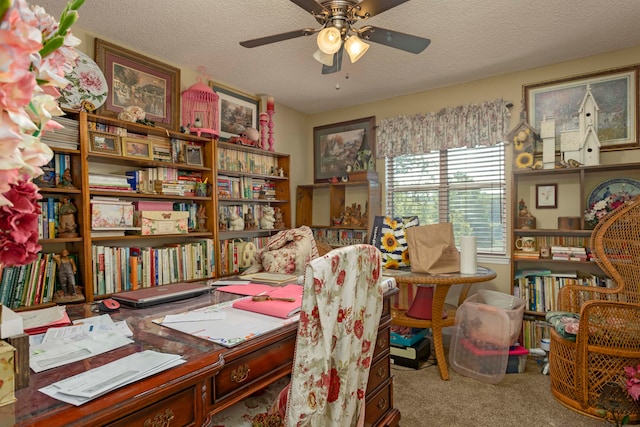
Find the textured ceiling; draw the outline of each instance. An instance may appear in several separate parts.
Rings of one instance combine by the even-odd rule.
[[[304,113],[312,114],[379,100],[400,95],[474,80],[640,45],[640,0],[634,0],[535,0],[412,0],[371,18],[369,24],[429,38],[432,42],[426,50],[416,55],[374,43],[364,57],[352,65],[345,54],[341,73],[321,75],[321,65],[311,57],[316,48],[315,35],[249,49],[239,46],[240,41],[316,26],[315,18],[292,2],[284,0],[107,0],[87,0],[80,10],[80,19],[76,25],[113,42],[194,70],[203,65],[213,80],[254,94],[268,94],[275,97],[277,102]],[[61,0],[31,0],[57,17],[67,1]],[[638,62],[638,58],[630,58],[630,63]]]

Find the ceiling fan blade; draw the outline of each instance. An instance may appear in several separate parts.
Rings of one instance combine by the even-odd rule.
[[[259,38],[240,42],[240,45],[247,48],[251,48],[273,43],[295,38],[303,36],[307,36],[316,32],[311,29],[302,29],[274,35]]]
[[[291,0],[292,2],[307,11],[314,14],[320,14],[324,11],[325,11],[324,7],[322,6],[314,0]]]
[[[397,6],[410,0],[364,0],[358,4],[359,11],[357,15],[362,16],[368,15],[368,17],[374,16],[387,10]]]
[[[430,43],[430,39],[420,37],[382,28],[378,27],[372,27],[361,34],[361,38],[367,40],[399,49],[412,53],[417,54],[421,52],[428,47]]]
[[[341,48],[334,54],[334,58],[333,65],[329,66],[325,65],[322,66],[322,74],[330,74],[338,72],[341,70],[342,59],[344,50],[344,49],[341,45]]]

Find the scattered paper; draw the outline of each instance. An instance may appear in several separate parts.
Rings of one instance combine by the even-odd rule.
[[[218,280],[209,284],[212,286],[220,286],[239,285],[245,285],[251,283],[251,281],[249,280]]]
[[[194,322],[204,321],[211,320],[217,320],[224,319],[225,317],[223,312],[202,312],[190,311],[177,314],[170,314],[165,316],[162,322],[163,323]]]
[[[60,381],[39,389],[39,391],[53,398],[78,406],[118,388],[154,374],[179,365],[186,361],[181,356],[148,350],[130,355],[102,366]]]

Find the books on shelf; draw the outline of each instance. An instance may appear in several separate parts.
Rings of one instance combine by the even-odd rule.
[[[540,255],[538,251],[532,252],[517,250],[516,249],[513,253],[514,258],[519,259],[539,259]]]

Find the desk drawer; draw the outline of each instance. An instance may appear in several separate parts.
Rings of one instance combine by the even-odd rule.
[[[388,356],[381,359],[372,366],[370,370],[369,375],[366,392],[366,395],[368,395],[390,376],[390,360]]]
[[[126,426],[169,426],[173,427],[192,426],[196,424],[195,413],[195,403],[197,396],[196,391],[194,386],[161,400],[156,403],[141,409],[134,413],[126,417],[120,419],[108,425],[109,427]]]
[[[236,360],[226,363],[222,370],[214,377],[213,397],[213,403],[217,402],[240,389],[263,377],[267,376],[277,369],[283,367],[287,367],[290,372],[293,361],[293,357],[295,346],[295,335],[283,341],[277,342],[269,346],[253,352]]]
[[[388,325],[386,328],[379,330],[378,335],[377,333],[376,343],[372,359],[373,360],[377,359],[382,352],[388,351],[390,343],[390,328]]]
[[[374,426],[385,414],[385,413],[391,409],[392,397],[392,381],[390,377],[380,388],[380,389],[371,396],[366,398],[365,409],[365,426]]]

